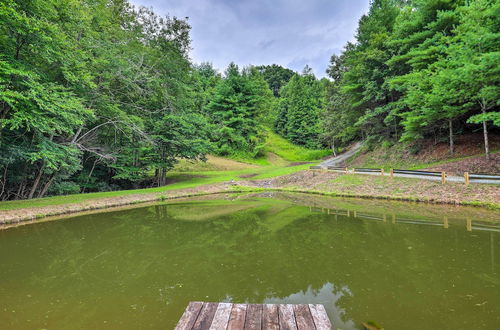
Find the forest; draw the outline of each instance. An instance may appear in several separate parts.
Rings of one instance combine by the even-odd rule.
[[[495,0],[372,0],[368,13],[361,18],[353,42],[347,43],[340,54],[332,54],[325,78],[317,78],[307,65],[300,73],[276,64],[242,67],[232,63],[221,73],[209,63],[194,63],[190,56],[191,45],[189,20],[171,16],[161,17],[151,9],[132,6],[127,0],[0,0],[0,200],[28,199],[46,196],[166,185],[168,173],[179,159],[204,160],[207,154],[243,158],[260,157],[265,146],[267,130],[271,129],[293,143],[309,148],[341,147],[362,139],[366,145],[409,143],[416,149],[422,139],[447,140],[453,154],[454,136],[468,132],[481,132],[484,136],[485,156],[489,157],[488,134],[500,130],[500,56],[500,2]]]

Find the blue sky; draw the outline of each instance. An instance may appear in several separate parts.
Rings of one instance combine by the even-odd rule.
[[[188,17],[191,27],[192,48],[191,57],[195,62],[209,61],[222,72],[232,60],[240,66],[276,63],[300,72],[307,63],[317,76],[324,77],[330,56],[341,51],[346,42],[353,39],[359,18],[368,10],[369,0],[206,0],[132,0],[132,4],[152,7],[157,14],[164,15],[168,14],[181,18]]]

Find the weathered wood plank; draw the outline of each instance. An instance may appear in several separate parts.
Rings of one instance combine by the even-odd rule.
[[[218,306],[220,304],[216,303],[204,303],[204,304],[193,327],[193,330],[208,330],[211,324]]]
[[[262,325],[262,329],[265,330],[279,330],[279,323],[278,306],[274,304],[265,304],[264,306],[263,304]]]
[[[210,327],[210,330],[226,330],[231,312],[233,304],[229,303],[219,303],[219,304],[215,313],[212,323]]]
[[[247,305],[243,304],[234,304],[231,312],[230,317],[227,328],[227,330],[239,330],[244,329],[246,315]]]
[[[176,330],[191,330],[199,314],[199,313],[203,306],[203,302],[190,302],[188,306],[184,312],[175,329]]]
[[[262,316],[262,309],[263,309],[262,305],[254,304],[250,304],[247,308],[245,324],[245,330],[261,330]]]
[[[325,309],[323,305],[319,304],[309,304],[309,308],[315,324],[317,330],[329,330],[333,329],[333,327],[328,317]]]
[[[280,330],[297,330],[294,313],[292,305],[288,304],[281,304],[278,306],[279,316]]]
[[[316,328],[308,305],[293,305],[293,306],[295,317],[296,322],[298,330],[315,330]]]
[[[323,305],[319,304],[311,304],[307,305],[301,304],[296,305],[288,304],[275,305],[273,304],[243,304],[221,303],[190,302],[175,329],[178,330],[332,330],[333,328]]]

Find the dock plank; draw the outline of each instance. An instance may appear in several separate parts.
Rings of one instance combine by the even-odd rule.
[[[333,328],[323,305],[318,304],[244,304],[202,302],[190,302],[174,330],[332,330]]]
[[[203,302],[190,302],[188,306],[184,312],[175,329],[176,330],[188,330],[192,329],[193,326],[199,314],[199,313],[203,306]]]
[[[193,329],[200,330],[208,330],[212,322],[216,311],[219,304],[217,303],[204,303],[204,304],[193,327]]]
[[[240,330],[244,329],[246,315],[247,305],[245,304],[234,304],[231,312],[230,317],[227,328],[227,330]]]
[[[264,306],[263,304],[262,326],[262,330],[279,330],[279,321],[278,306],[274,304],[265,304]]]
[[[280,329],[283,330],[297,330],[297,329],[294,312],[293,309],[293,305],[289,304],[281,304],[278,306]]]
[[[333,329],[333,327],[328,317],[325,309],[323,305],[319,304],[309,304],[309,308],[315,324],[317,330],[329,330]]]
[[[245,324],[245,330],[261,330],[262,316],[262,312],[263,308],[262,305],[254,304],[250,304],[247,308]]]
[[[210,327],[210,330],[226,330],[229,320],[233,305],[232,303],[219,303],[219,304],[215,313],[212,323]]]
[[[295,316],[296,323],[298,330],[315,330],[316,328],[308,305],[293,305],[293,308]]]

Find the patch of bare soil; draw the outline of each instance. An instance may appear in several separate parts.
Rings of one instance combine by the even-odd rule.
[[[310,164],[313,162],[293,162],[289,164],[285,167],[292,167],[301,165]]]
[[[453,155],[449,153],[449,146],[448,142],[443,142],[435,143],[431,140],[426,140],[422,145],[416,157],[419,161],[433,161],[437,160],[461,157],[471,156],[484,153],[484,140],[483,135],[478,133],[479,134],[469,134],[456,136],[454,142],[455,146]],[[496,150],[500,149],[500,136],[495,134],[490,134],[489,138],[490,150]]]
[[[472,184],[467,186],[462,183],[448,183],[443,185],[439,182],[418,179],[400,178],[391,178],[387,176],[356,175],[314,170],[306,170],[300,172],[271,179],[235,182],[236,185],[264,188],[290,188],[304,191],[311,190],[349,196],[358,196],[378,198],[389,198],[413,200],[452,204],[459,204],[465,202],[480,202],[500,204],[500,187],[482,184]]]
[[[266,154],[266,158],[269,163],[275,166],[284,166],[288,165],[288,161],[287,161],[276,154],[271,152],[267,152]]]
[[[237,182],[234,184],[245,186],[263,188],[293,188],[310,189],[315,188],[319,185],[325,183],[325,181],[331,180],[337,177],[340,173],[323,171],[323,172],[306,170],[307,171],[302,171],[292,174],[269,179],[242,181]]]
[[[500,154],[492,154],[489,161],[483,156],[461,160],[456,162],[439,165],[428,168],[428,170],[437,171],[444,171],[453,175],[462,176],[464,172],[468,172],[478,174],[493,174],[500,175]]]
[[[252,173],[248,174],[244,174],[239,176],[241,178],[249,178],[254,177],[258,175],[258,173]]]

